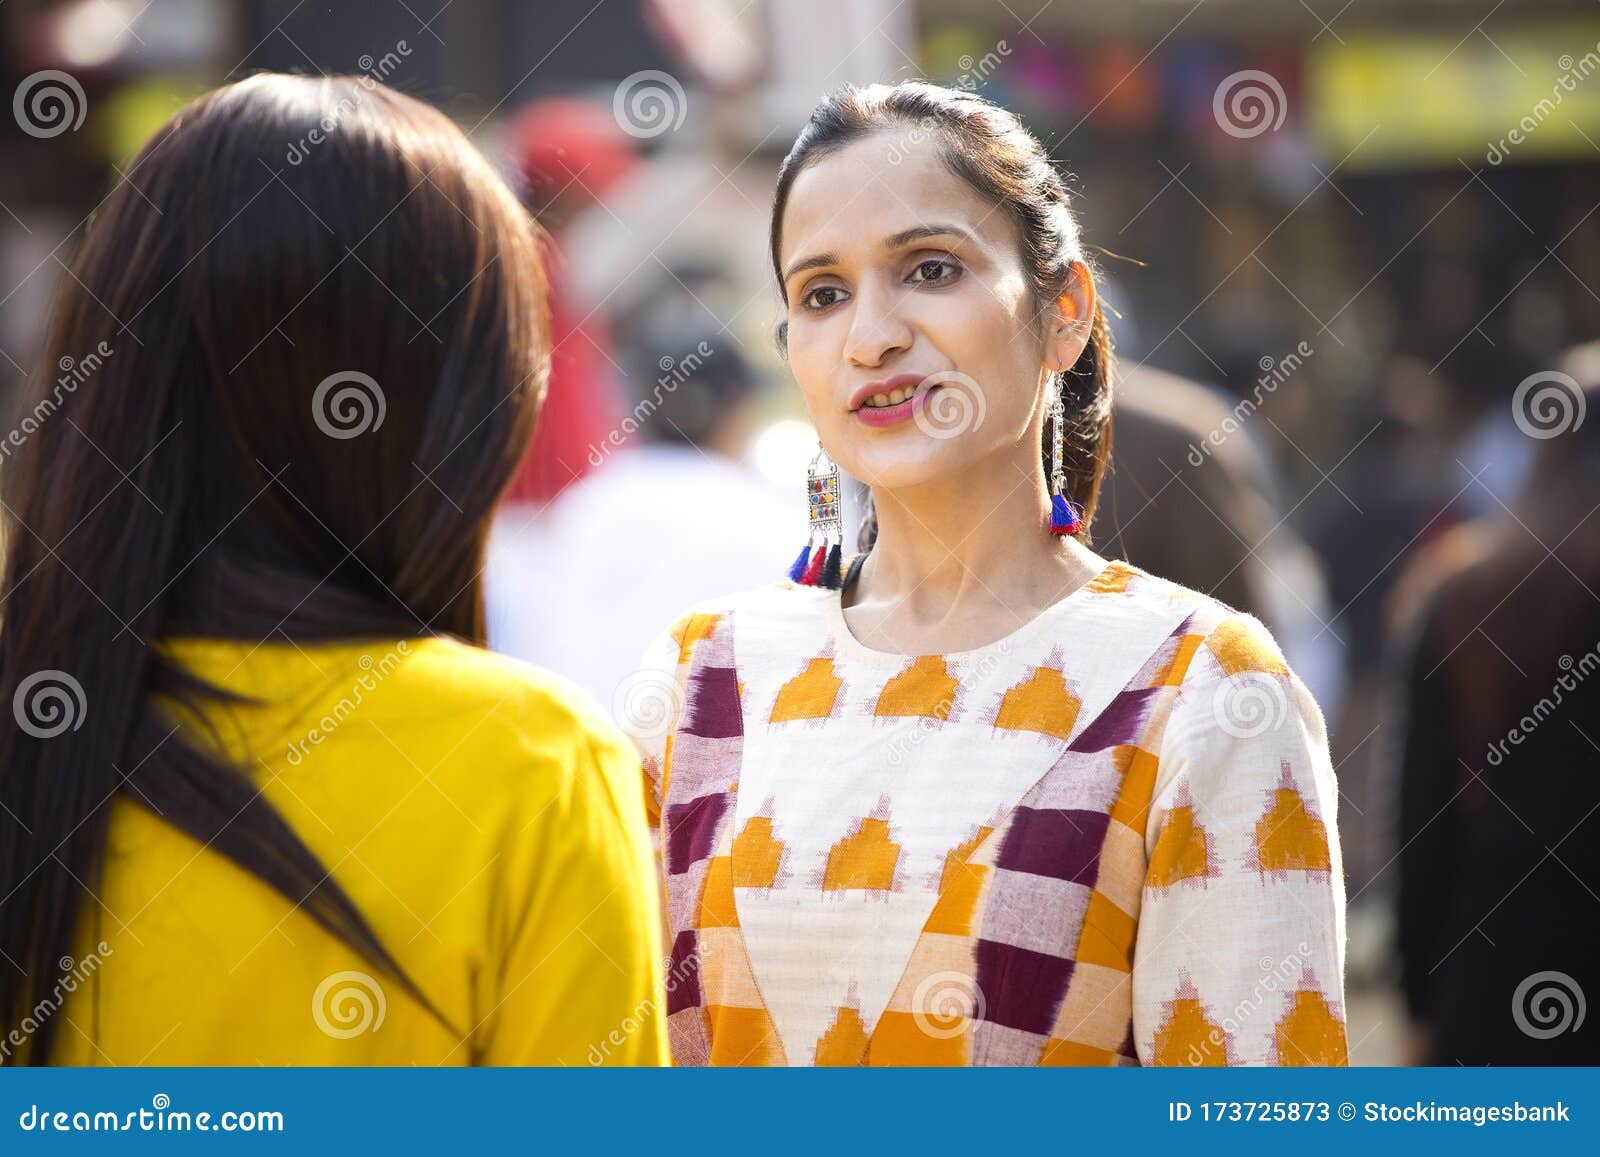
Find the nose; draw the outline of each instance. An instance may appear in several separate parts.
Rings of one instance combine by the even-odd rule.
[[[911,330],[899,313],[896,295],[887,289],[862,286],[856,296],[851,326],[844,349],[844,356],[853,365],[864,368],[878,368],[895,352],[909,348],[912,338]]]

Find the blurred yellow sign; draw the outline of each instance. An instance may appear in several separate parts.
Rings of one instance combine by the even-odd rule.
[[[1349,155],[1342,168],[1349,171],[1427,167],[1463,160],[1476,166],[1558,159],[1600,159],[1600,23],[1581,23],[1508,29],[1487,26],[1468,32],[1402,34],[1341,32],[1344,43],[1328,40],[1312,46],[1306,59],[1306,119],[1316,140],[1336,159]]]

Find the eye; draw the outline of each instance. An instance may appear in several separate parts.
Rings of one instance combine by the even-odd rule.
[[[940,258],[930,258],[919,261],[915,266],[910,281],[923,284],[946,284],[956,279],[960,273],[960,268],[951,260]]]
[[[837,286],[825,285],[815,287],[806,291],[801,298],[801,303],[804,308],[814,311],[824,310],[836,304],[844,298],[844,291]]]

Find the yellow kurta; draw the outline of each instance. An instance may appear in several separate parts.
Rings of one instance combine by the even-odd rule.
[[[303,646],[184,639],[169,645],[175,658],[211,681],[267,704],[207,711],[228,751],[248,764],[268,800],[321,859],[448,1026],[268,886],[121,795],[113,803],[101,902],[87,902],[78,949],[64,967],[55,1063],[137,1065],[198,1064],[664,1064],[659,908],[635,751],[589,697],[558,676],[453,641],[433,639]],[[174,711],[175,739],[206,743],[194,717]]]

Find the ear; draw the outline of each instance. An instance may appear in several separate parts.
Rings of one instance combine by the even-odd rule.
[[[1070,370],[1077,362],[1089,340],[1097,303],[1096,291],[1092,276],[1086,264],[1075,260],[1069,268],[1067,283],[1052,305],[1045,310],[1045,331],[1044,367],[1052,372]]]

